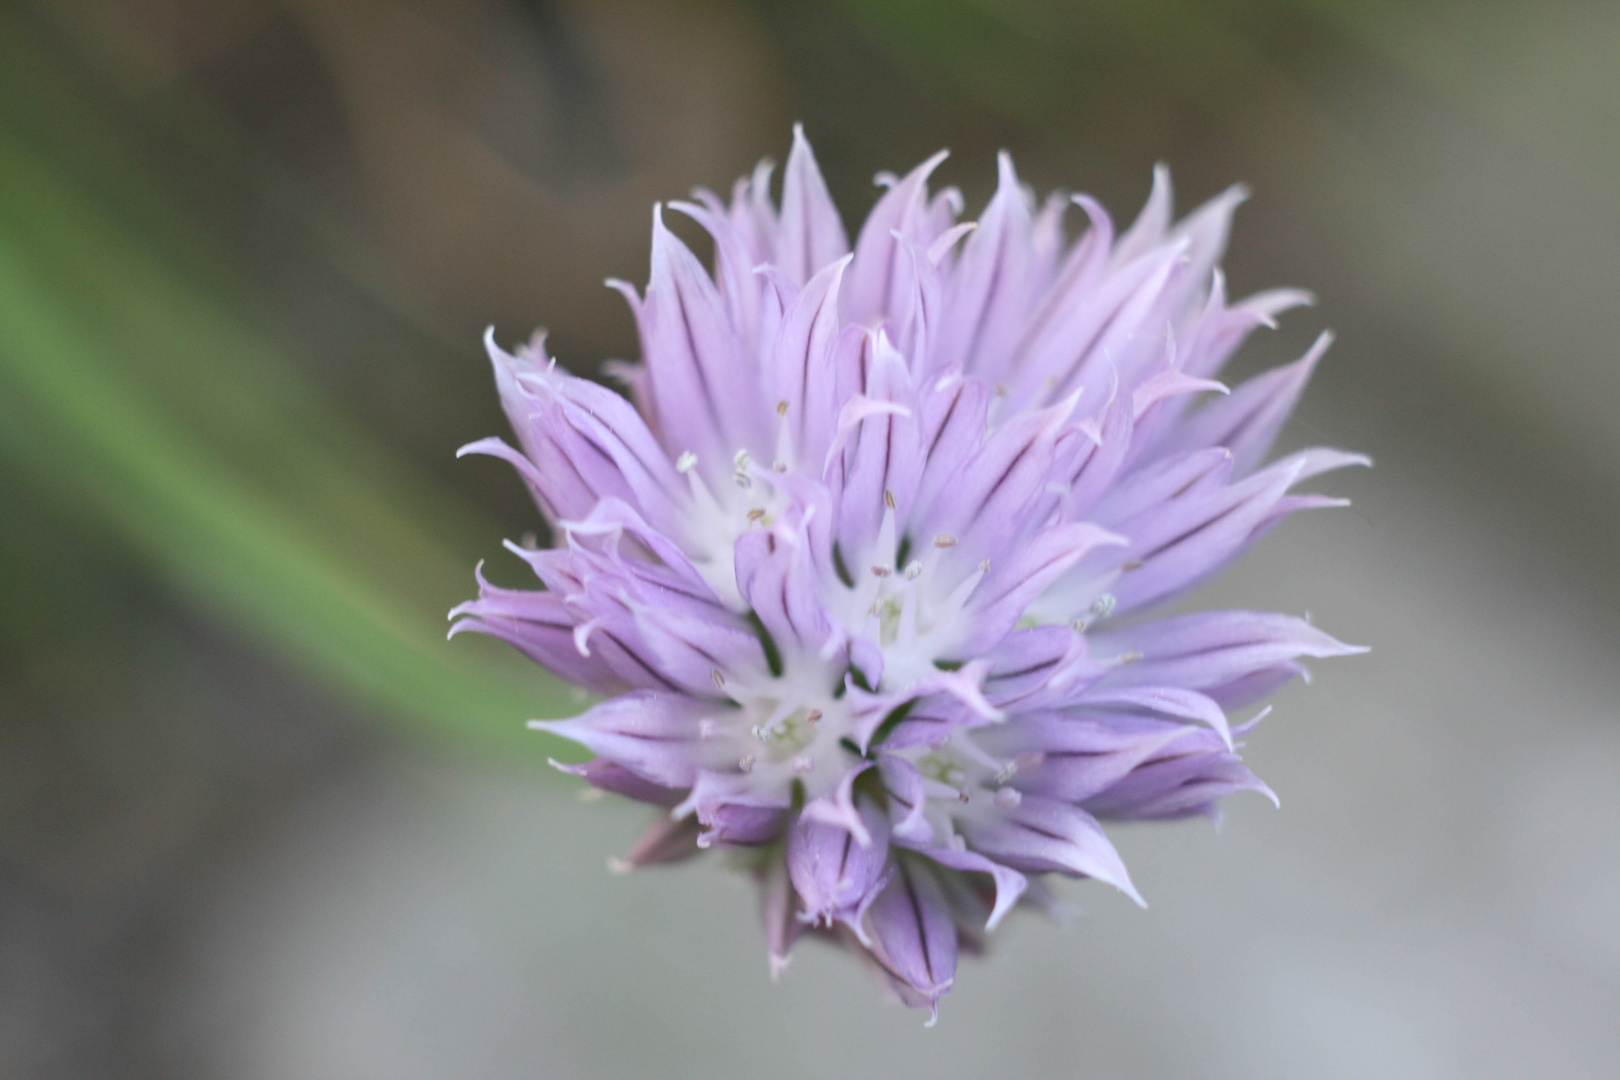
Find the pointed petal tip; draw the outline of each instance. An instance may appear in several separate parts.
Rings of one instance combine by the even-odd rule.
[[[1006,185],[1016,187],[1018,179],[1011,154],[1007,149],[998,150],[997,157],[998,185]]]

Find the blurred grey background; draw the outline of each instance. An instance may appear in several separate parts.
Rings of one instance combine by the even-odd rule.
[[[7,1077],[1245,1077],[1607,1077],[1620,1059],[1620,317],[1620,5],[1479,0],[714,0],[15,0],[0,7],[0,1073]],[[635,351],[633,324],[602,278],[644,280],[650,206],[785,154],[791,122],[804,121],[849,223],[875,201],[870,176],[951,147],[943,175],[981,206],[1003,146],[1037,189],[1084,189],[1129,218],[1158,159],[1172,165],[1183,209],[1239,179],[1252,185],[1226,265],[1236,293],[1301,284],[1322,299],[1246,349],[1249,368],[1294,357],[1324,325],[1340,333],[1290,437],[1369,451],[1379,467],[1329,483],[1355,507],[1291,521],[1199,600],[1303,612],[1371,655],[1318,665],[1316,683],[1283,693],[1246,754],[1283,800],[1235,799],[1219,834],[1200,822],[1115,832],[1150,911],[1080,885],[1070,926],[1012,919],[989,959],[967,964],[935,1030],[879,1001],[862,971],[811,945],[771,987],[749,889],[710,864],[618,877],[605,868],[639,828],[635,807],[580,800],[521,722],[578,708],[568,692],[485,641],[442,642],[443,612],[468,594],[479,557],[499,581],[523,580],[498,543],[539,526],[517,482],[496,464],[453,461],[455,446],[504,428],[477,337],[490,322],[510,341],[540,324],[576,370]]]

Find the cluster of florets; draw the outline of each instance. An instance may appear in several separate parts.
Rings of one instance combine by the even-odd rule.
[[[1363,458],[1316,448],[1264,464],[1269,448],[1326,344],[1229,392],[1214,378],[1249,331],[1308,297],[1280,290],[1229,305],[1217,267],[1240,191],[1228,191],[1177,223],[1162,169],[1140,218],[1121,236],[1094,200],[1056,195],[1039,206],[1002,156],[997,191],[977,223],[959,223],[960,194],[926,187],[943,154],[893,178],[851,246],[807,143],[797,131],[776,205],[767,165],[737,183],[729,203],[706,192],[670,207],[699,222],[716,246],[712,275],[654,212],[650,281],[643,295],[619,282],[639,324],[643,363],[618,369],[627,397],[557,368],[538,337],[513,356],[487,343],[518,448],[490,438],[463,449],[507,459],[524,478],[554,531],[554,549],[513,548],[545,584],[542,592],[482,586],[454,628],[492,634],[605,700],[572,720],[535,724],[589,748],[595,760],[562,767],[596,786],[661,808],[627,863],[644,866],[719,846],[741,851],[759,882],[773,968],[802,933],[830,938],[869,958],[903,1000],[936,1010],[957,965],[1016,904],[1049,904],[1040,874],[1096,878],[1138,896],[1099,821],[1211,814],[1219,798],[1243,789],[1271,793],[1241,762],[1231,712],[1303,673],[1298,661],[1353,651],[1299,618],[1239,610],[1143,619],[1141,613],[1207,577],[1293,511],[1335,501],[1289,491],[1305,479]],[[1076,204],[1088,223],[1071,242],[1063,219]]]

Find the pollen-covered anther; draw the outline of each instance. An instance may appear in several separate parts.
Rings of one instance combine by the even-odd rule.
[[[923,568],[921,562],[914,560],[905,567],[904,572],[904,577],[908,580],[916,580],[921,574]]]
[[[996,804],[1005,809],[1015,809],[1022,803],[1022,794],[1018,789],[1007,786],[1002,786],[996,790],[993,797]]]
[[[957,538],[945,534],[941,534],[934,537],[932,542],[934,547],[942,549],[953,547],[958,543]]]
[[[683,475],[691,472],[698,462],[698,456],[693,452],[689,450],[680,454],[676,461],[675,466],[677,472]]]
[[[810,709],[805,718],[808,723],[813,725],[819,723],[823,717],[823,712],[819,709]]]
[[[815,761],[813,756],[809,754],[800,754],[794,756],[791,763],[792,772],[796,775],[804,775],[814,771]]]
[[[891,511],[897,509],[897,502],[895,497],[893,491],[889,489],[885,489],[883,497],[885,505]]]
[[[1132,571],[1141,568],[1144,564],[1143,560],[1137,559],[1133,559],[1122,563],[1120,567],[1122,571]]]
[[[717,688],[724,689],[726,682],[723,673],[717,668],[711,670],[711,678]]]
[[[891,571],[887,568],[875,565],[870,568],[873,575],[879,578],[885,578],[891,575]]]
[[[783,399],[778,401],[775,408],[777,417],[785,417],[789,408],[789,404],[787,400]]]
[[[745,754],[738,759],[737,766],[742,773],[750,773],[754,768],[757,760],[755,756],[751,754]]]
[[[757,523],[764,517],[766,512],[763,508],[755,507],[747,511],[746,518],[751,523]]]

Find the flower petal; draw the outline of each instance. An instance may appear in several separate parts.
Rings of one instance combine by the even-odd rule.
[[[901,859],[887,887],[879,894],[868,911],[867,922],[872,952],[890,973],[920,995],[937,1017],[937,1001],[954,983],[958,948],[956,926],[944,894],[932,870],[920,859]]]
[[[1144,907],[1122,861],[1093,816],[1069,804],[1035,795],[1024,796],[1017,805],[993,817],[969,818],[960,824],[970,847],[994,860],[1027,873],[1054,872],[1091,877],[1109,883]]]
[[[803,285],[825,267],[849,253],[849,244],[841,221],[801,125],[794,124],[793,145],[783,175],[782,203],[778,220],[774,254],[775,265],[796,285]]]
[[[700,770],[713,756],[713,747],[705,742],[701,733],[701,720],[715,711],[712,705],[680,695],[656,691],[638,690],[601,703],[571,720],[531,721],[529,726],[572,740],[649,781],[666,788],[689,788],[695,781]]]

